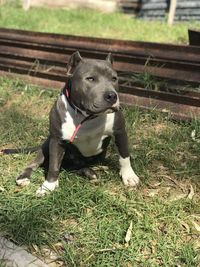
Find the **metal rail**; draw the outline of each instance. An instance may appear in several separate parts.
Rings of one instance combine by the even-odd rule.
[[[189,44],[195,46],[199,46],[200,48],[200,31],[199,31],[192,29],[188,29],[189,43]]]
[[[12,73],[19,75],[28,80],[32,83],[36,83],[44,86],[51,87],[60,88],[66,80],[66,66],[69,56],[78,49],[83,57],[99,59],[105,59],[108,52],[112,52],[115,59],[114,68],[118,71],[140,73],[147,72],[156,77],[164,78],[199,84],[200,82],[200,47],[163,44],[138,42],[75,36],[34,32],[18,30],[4,29],[0,28],[0,75],[13,75]],[[189,119],[200,114],[200,93],[186,90],[178,90],[178,93],[164,90],[158,91],[154,91],[141,88],[132,83],[121,77],[120,80],[120,93],[122,102],[129,105],[137,105],[143,108],[150,108],[155,107],[166,112],[168,110],[173,117],[181,119]]]

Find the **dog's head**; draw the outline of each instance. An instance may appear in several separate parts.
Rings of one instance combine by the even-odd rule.
[[[68,62],[67,69],[67,74],[71,82],[71,86],[70,95],[71,101],[79,108],[84,111],[88,114],[99,114],[107,112],[107,113],[117,111],[119,108],[119,98],[117,93],[118,89],[118,77],[116,71],[112,68],[113,60],[112,55],[109,53],[106,60],[102,60],[84,59],[80,56],[79,52],[75,52],[70,58]]]

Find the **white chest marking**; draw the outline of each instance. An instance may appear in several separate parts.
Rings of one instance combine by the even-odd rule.
[[[109,114],[104,114],[96,118],[87,121],[81,126],[76,135],[73,143],[85,157],[96,155],[102,152],[102,143],[105,138],[112,135],[115,115],[113,112]],[[73,116],[75,115],[69,110],[69,106],[64,97],[62,99],[65,104],[66,108],[65,122],[62,125],[62,136],[63,140],[70,140],[76,128],[76,126],[84,117],[80,118],[81,115],[77,115],[75,119]]]

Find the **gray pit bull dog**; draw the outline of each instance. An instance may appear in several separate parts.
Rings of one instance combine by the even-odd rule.
[[[80,56],[79,52],[75,52],[70,59],[67,68],[67,80],[66,85],[62,91],[50,112],[50,133],[48,138],[40,148],[34,161],[29,165],[25,169],[16,179],[17,185],[24,186],[28,184],[32,171],[37,169],[48,158],[49,165],[46,179],[37,191],[37,195],[43,195],[50,191],[53,191],[58,185],[58,177],[62,162],[65,160],[74,164],[79,169],[79,173],[90,178],[96,178],[95,172],[87,166],[95,161],[105,157],[107,147],[112,136],[115,142],[119,155],[120,174],[123,182],[126,186],[135,186],[139,183],[139,179],[131,167],[128,145],[127,135],[125,129],[125,124],[123,116],[119,109],[118,84],[118,77],[112,66],[113,62],[112,55],[108,54],[106,60],[100,60],[84,59]]]

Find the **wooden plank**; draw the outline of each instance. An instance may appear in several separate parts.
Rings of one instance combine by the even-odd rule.
[[[177,0],[171,0],[170,3],[169,13],[168,20],[168,25],[171,26],[172,26],[174,22],[175,12],[176,12]]]

